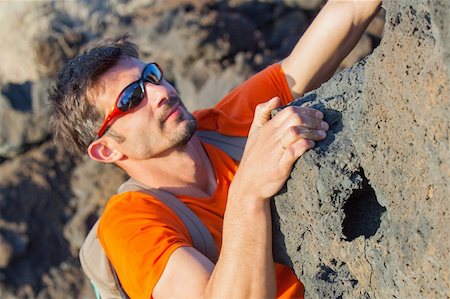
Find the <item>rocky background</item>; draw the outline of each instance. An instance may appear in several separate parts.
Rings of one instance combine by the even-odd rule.
[[[291,265],[305,284],[309,298],[356,298],[419,297],[440,298],[449,297],[448,185],[449,181],[449,85],[450,67],[449,5],[444,1],[408,1],[400,2],[385,0],[384,8],[373,22],[355,49],[343,63],[341,69],[348,67],[378,48],[364,61],[338,74],[308,97],[307,103],[323,110],[332,125],[332,134],[316,149],[299,160],[286,189],[275,201],[275,252],[277,258]],[[206,0],[100,1],[75,0],[71,1],[0,1],[0,38],[0,178],[0,298],[93,298],[93,293],[80,269],[77,254],[86,234],[101,212],[107,199],[126,177],[116,168],[73,157],[52,142],[46,91],[57,69],[89,43],[99,39],[129,32],[140,47],[142,59],[159,62],[164,68],[166,77],[175,84],[190,109],[211,106],[232,88],[252,74],[287,55],[323,4],[321,0],[250,1],[242,0],[218,1]]]

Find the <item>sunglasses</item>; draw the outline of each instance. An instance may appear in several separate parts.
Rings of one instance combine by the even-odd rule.
[[[145,90],[144,83],[149,82],[153,84],[159,85],[163,77],[163,72],[157,63],[148,63],[144,68],[140,79],[133,82],[124,88],[117,98],[114,106],[109,113],[106,118],[97,134],[99,139],[104,134],[108,126],[112,120],[129,112],[140,104],[145,94]]]

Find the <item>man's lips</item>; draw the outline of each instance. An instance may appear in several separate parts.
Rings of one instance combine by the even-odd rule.
[[[169,114],[166,119],[167,119],[178,110],[179,105],[178,103],[174,105],[169,113]]]
[[[168,106],[168,111],[164,115],[162,118],[162,122],[166,121],[171,115],[177,111],[179,106],[180,106],[180,99],[177,97],[170,97],[164,105]]]

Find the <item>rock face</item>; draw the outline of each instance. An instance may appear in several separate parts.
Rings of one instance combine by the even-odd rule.
[[[450,296],[450,280],[447,272],[450,267],[449,213],[450,179],[450,103],[448,54],[450,47],[448,35],[450,9],[448,5],[438,2],[385,1],[386,15],[385,34],[379,47],[364,61],[338,74],[306,97],[304,104],[322,109],[331,126],[331,132],[325,141],[299,159],[286,188],[274,201],[276,258],[291,265],[304,283],[309,298],[446,298]]]

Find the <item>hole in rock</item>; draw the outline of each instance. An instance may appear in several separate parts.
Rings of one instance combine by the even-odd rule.
[[[316,275],[316,278],[320,280],[324,281],[328,283],[333,283],[335,282],[338,275],[337,274],[334,270],[327,266],[322,264],[319,271]]]
[[[382,214],[387,210],[378,203],[375,192],[369,183],[362,170],[361,170],[360,174],[363,180],[361,189],[355,189],[344,205],[344,209],[345,217],[343,223],[343,228],[342,230],[346,241],[351,241],[360,236],[364,236],[366,239],[372,237],[380,227]]]

